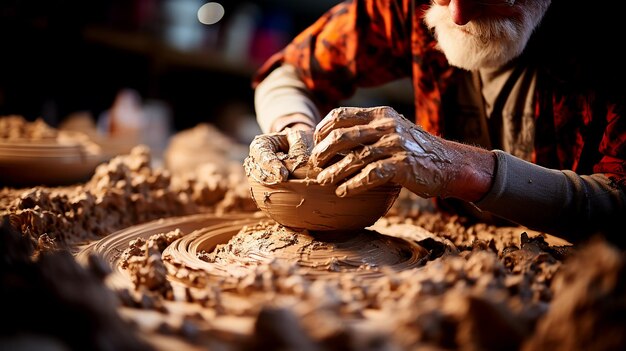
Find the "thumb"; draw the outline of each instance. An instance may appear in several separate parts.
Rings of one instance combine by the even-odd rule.
[[[288,144],[286,138],[285,134],[267,134],[255,137],[250,146],[249,156],[244,161],[244,168],[247,175],[256,181],[263,184],[268,185],[276,184],[286,180],[290,173],[278,157],[277,153],[285,149]]]
[[[312,131],[294,130],[287,130],[287,138],[289,145],[289,155],[293,157],[303,157],[307,158],[310,154],[312,148],[313,140],[313,136]]]

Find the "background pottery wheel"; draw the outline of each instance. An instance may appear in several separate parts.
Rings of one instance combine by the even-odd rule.
[[[93,174],[99,164],[106,161],[106,157],[100,152],[100,148],[95,144],[85,139],[85,135],[74,132],[60,132],[58,140],[0,140],[0,185],[17,187],[36,186],[40,185],[55,186],[67,185],[87,181]]]

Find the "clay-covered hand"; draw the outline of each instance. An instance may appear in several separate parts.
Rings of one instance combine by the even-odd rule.
[[[383,106],[372,108],[361,108],[343,107],[332,110],[318,125],[314,134],[315,145],[312,151],[310,161],[314,166],[325,168],[317,175],[317,181],[323,184],[339,184],[336,192],[338,196],[350,196],[387,183],[399,184],[422,197],[452,196],[474,200],[485,192],[485,184],[473,181],[487,182],[488,188],[493,170],[493,157],[489,151],[452,142],[430,134],[417,125],[411,122],[390,107]],[[473,161],[481,163],[478,167],[474,167]],[[481,188],[473,189],[474,185]]]
[[[249,155],[244,161],[244,168],[248,176],[260,183],[267,185],[271,185],[286,181],[294,170],[308,161],[312,145],[312,131],[291,129],[287,128],[280,132],[257,135],[250,144]]]

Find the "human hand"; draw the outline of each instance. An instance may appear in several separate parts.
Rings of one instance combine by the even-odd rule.
[[[317,181],[323,184],[339,184],[336,192],[338,196],[347,196],[359,193],[389,182],[399,184],[422,197],[453,196],[473,201],[481,197],[489,188],[494,165],[493,157],[489,151],[448,141],[427,132],[388,106],[370,108],[360,108],[344,107],[332,110],[318,125],[314,134],[315,146],[311,153],[311,162],[314,166],[324,168],[317,176]],[[339,161],[329,164],[338,155],[344,156]]]
[[[247,175],[263,185],[271,185],[286,181],[294,170],[304,164],[308,161],[312,144],[312,131],[304,129],[295,129],[287,128],[280,132],[263,134],[256,136],[251,143],[248,157],[244,161],[244,168]]]

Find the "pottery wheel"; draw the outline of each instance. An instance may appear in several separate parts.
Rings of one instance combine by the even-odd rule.
[[[261,266],[277,261],[288,264],[295,273],[313,279],[333,278],[339,273],[350,274],[363,279],[380,276],[383,269],[398,271],[417,267],[426,253],[423,248],[412,242],[364,229],[359,231],[341,232],[302,232],[291,230],[272,221],[261,221],[253,225],[247,225],[234,233],[237,225],[220,228],[204,228],[180,239],[164,251],[164,259],[171,264],[199,269],[224,277],[241,278]],[[227,243],[222,240],[231,235]]]
[[[167,218],[129,227],[113,233],[80,249],[76,256],[78,262],[86,262],[90,254],[100,255],[105,261],[109,263],[113,271],[108,277],[108,281],[112,288],[128,288],[132,286],[128,272],[122,268],[121,261],[123,251],[128,249],[130,242],[138,238],[145,239],[157,234],[164,233],[178,229],[184,234],[189,234],[198,229],[213,231],[222,231],[226,227],[226,234],[213,236],[214,240],[225,242],[238,232],[243,225],[257,223],[259,219],[258,215],[248,214],[225,214],[220,216],[212,214],[201,214]]]
[[[109,280],[115,287],[129,287],[129,273],[122,268],[122,254],[128,250],[129,242],[138,238],[146,239],[158,233],[165,233],[178,229],[181,233],[181,237],[169,243],[162,253],[162,259],[168,271],[168,279],[188,285],[201,286],[215,280],[219,281],[223,288],[235,287],[242,278],[258,269],[278,262],[299,275],[311,279],[326,279],[335,278],[339,275],[350,275],[357,279],[367,279],[381,276],[385,270],[398,271],[419,267],[427,251],[414,242],[366,229],[346,232],[297,232],[284,227],[258,214],[234,214],[219,216],[211,214],[202,214],[164,219],[128,228],[112,234],[82,250],[76,257],[85,259],[90,252],[101,254],[111,265],[114,271]]]
[[[280,225],[259,212],[242,214],[203,214],[163,219],[131,227],[111,234],[81,249],[76,255],[79,262],[86,262],[92,254],[101,255],[111,266],[113,272],[107,276],[107,284],[122,295],[126,292],[156,293],[166,299],[153,300],[146,295],[130,304],[145,304],[146,310],[134,309],[127,315],[145,330],[154,330],[164,323],[181,326],[190,315],[202,315],[199,325],[205,335],[230,343],[239,338],[243,340],[252,334],[261,306],[282,306],[297,314],[306,314],[325,306],[335,295],[328,295],[326,285],[343,284],[348,296],[351,286],[363,286],[366,280],[381,289],[392,284],[388,274],[420,267],[426,256],[426,250],[412,241],[368,230],[339,233],[323,233],[295,232]],[[358,325],[383,323],[388,318],[365,307],[375,305],[377,288],[371,288],[370,293],[375,295],[348,298],[342,310],[345,320]],[[149,312],[154,307],[169,311],[164,314]]]

